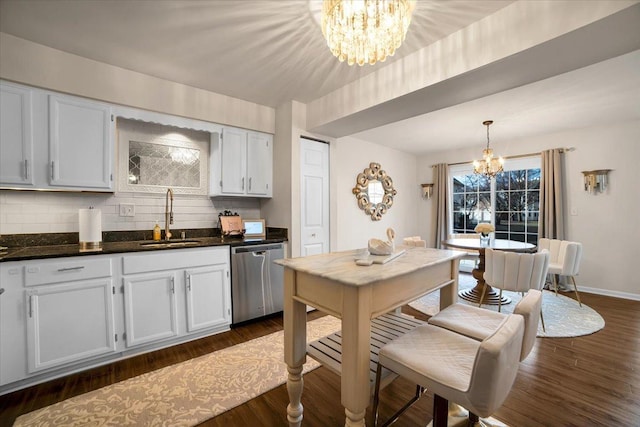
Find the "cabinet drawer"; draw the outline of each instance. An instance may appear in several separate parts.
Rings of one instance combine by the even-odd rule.
[[[172,270],[229,262],[229,246],[221,246],[221,247],[202,249],[187,249],[165,250],[156,253],[134,254],[136,253],[128,254],[123,257],[123,275],[155,271]]]
[[[110,258],[102,258],[96,259],[85,257],[80,257],[76,258],[69,258],[62,261],[59,259],[29,263],[25,264],[25,286],[32,286],[75,281],[80,280],[112,276],[112,262]]]

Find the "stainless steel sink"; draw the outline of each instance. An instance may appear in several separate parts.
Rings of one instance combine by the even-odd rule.
[[[202,243],[198,240],[177,240],[173,241],[164,241],[156,242],[158,241],[146,242],[140,242],[140,246],[152,248],[167,247],[180,247],[192,245],[196,245]]]

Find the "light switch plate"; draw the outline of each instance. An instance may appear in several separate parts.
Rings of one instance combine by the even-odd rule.
[[[129,204],[121,203],[119,206],[119,216],[124,217],[133,217],[135,214],[135,205],[133,204]]]

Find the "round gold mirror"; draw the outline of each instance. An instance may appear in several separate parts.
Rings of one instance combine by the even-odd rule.
[[[369,167],[357,175],[356,186],[351,190],[356,197],[358,205],[361,209],[375,221],[380,220],[382,217],[393,204],[393,198],[397,193],[393,186],[392,180],[381,167],[380,163],[370,163]]]

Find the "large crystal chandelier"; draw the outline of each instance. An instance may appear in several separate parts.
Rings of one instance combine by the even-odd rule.
[[[490,142],[489,137],[489,127],[493,122],[491,119],[483,122],[487,129],[487,147],[483,151],[483,160],[477,160],[473,162],[474,170],[475,174],[483,174],[492,178],[497,174],[503,171],[504,159],[501,157],[497,159],[493,157],[493,150],[489,146]]]
[[[349,65],[357,64],[361,66],[367,63],[372,65],[379,61],[384,61],[387,56],[393,56],[396,49],[400,47],[404,39],[411,20],[411,15],[415,4],[415,0],[324,0],[322,11],[322,28],[323,34],[332,53],[342,62],[346,60]]]

